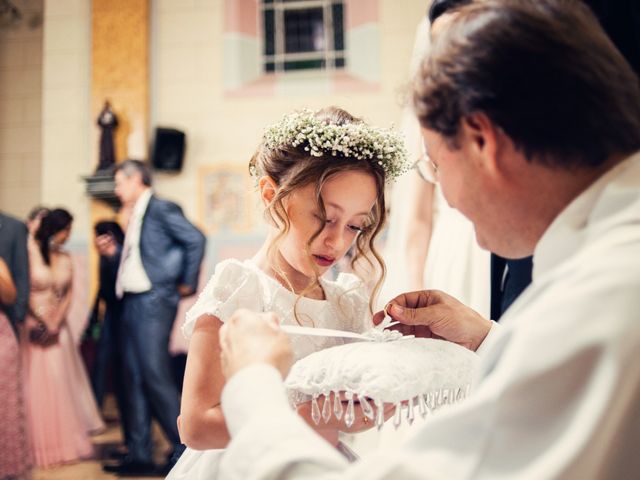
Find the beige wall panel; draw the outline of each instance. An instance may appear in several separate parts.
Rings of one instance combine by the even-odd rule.
[[[27,21],[37,14],[42,15],[43,4],[42,0],[14,0],[15,5],[21,10],[23,20],[15,25],[0,25],[0,209],[17,217],[23,218],[31,207],[41,200],[40,191],[41,183],[40,174],[42,155],[41,144],[42,78],[43,74],[42,59],[43,28],[41,23],[32,24]]]

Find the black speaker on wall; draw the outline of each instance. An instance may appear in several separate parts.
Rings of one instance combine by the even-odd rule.
[[[156,128],[154,141],[151,154],[151,158],[153,166],[156,170],[160,170],[177,172],[181,170],[183,161],[186,143],[185,133],[179,130],[168,128]]]

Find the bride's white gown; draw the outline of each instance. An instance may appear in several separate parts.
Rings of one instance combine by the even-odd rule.
[[[237,308],[245,308],[255,311],[273,311],[278,313],[284,324],[297,325],[293,310],[297,295],[284,288],[280,283],[260,270],[251,260],[242,262],[232,259],[218,263],[214,274],[194,305],[189,311],[183,329],[185,335],[190,338],[197,318],[204,314],[216,315],[223,323]],[[372,327],[368,306],[368,296],[364,285],[356,276],[342,273],[336,281],[320,280],[327,300],[301,298],[297,306],[298,317],[302,325],[351,331],[361,333]],[[212,450],[198,451],[187,448],[175,466],[166,478],[170,480],[201,480],[217,478],[218,463],[225,450]],[[344,343],[343,339],[311,336],[291,336],[295,361],[314,352]]]
[[[490,314],[490,253],[479,248],[472,223],[456,210],[448,205],[436,181],[433,177],[434,199],[421,207],[432,210],[431,237],[423,239],[428,245],[422,285],[418,286],[411,284],[407,274],[408,268],[417,259],[408,257],[406,250],[407,238],[412,235],[411,224],[416,221],[409,206],[414,204],[421,195],[415,182],[416,172],[411,171],[397,180],[391,193],[389,229],[385,245],[384,258],[387,264],[387,276],[379,298],[381,307],[394,296],[418,288],[443,290],[485,316]],[[407,107],[403,113],[401,126],[411,160],[417,160],[424,155],[424,145],[419,122],[412,108]],[[430,48],[430,25],[424,17],[417,27],[410,66],[409,78],[413,78]]]

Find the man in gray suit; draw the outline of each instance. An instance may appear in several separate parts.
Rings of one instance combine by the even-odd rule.
[[[17,295],[15,304],[11,306],[5,306],[0,304],[0,308],[9,318],[16,333],[18,325],[23,321],[27,311],[29,292],[29,271],[27,247],[27,230],[25,225],[20,221],[12,217],[0,212],[0,256],[6,263],[10,271],[17,290]]]
[[[141,161],[128,160],[118,165],[115,175],[116,194],[130,214],[124,242],[119,252],[109,237],[97,239],[96,244],[101,255],[119,256],[116,283],[116,293],[122,300],[121,329],[127,404],[128,444],[129,455],[120,465],[106,465],[104,470],[126,476],[147,475],[167,471],[178,459],[184,448],[180,442],[176,423],[179,412],[179,393],[172,375],[168,345],[180,297],[195,293],[206,241],[204,235],[186,219],[178,205],[158,198],[152,193],[150,171]],[[159,470],[153,465],[151,433],[151,411],[157,419],[174,449],[166,466]]]

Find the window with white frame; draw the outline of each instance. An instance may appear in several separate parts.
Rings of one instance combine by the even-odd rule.
[[[315,69],[339,69],[345,67],[344,16],[344,2],[333,0],[262,0],[261,7],[264,46],[263,51],[263,71],[268,72],[278,72]]]

